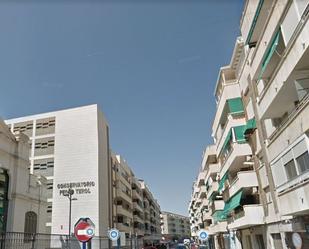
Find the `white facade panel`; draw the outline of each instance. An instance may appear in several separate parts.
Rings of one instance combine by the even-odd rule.
[[[287,45],[290,39],[293,34],[296,27],[299,21],[299,19],[296,7],[294,3],[293,2],[290,6],[285,18],[282,23],[281,27],[285,45]]]
[[[275,162],[276,163],[271,164],[271,166],[273,174],[275,185],[277,187],[285,183],[287,180],[286,174],[285,174],[283,166],[281,159],[280,159]]]

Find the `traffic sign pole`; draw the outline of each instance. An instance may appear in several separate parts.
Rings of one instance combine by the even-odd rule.
[[[120,240],[120,236],[117,241],[117,249],[120,249],[120,244],[121,246]]]
[[[86,244],[88,243],[84,242],[82,244],[82,249],[86,249]]]

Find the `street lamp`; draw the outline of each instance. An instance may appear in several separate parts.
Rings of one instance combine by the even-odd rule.
[[[71,235],[71,215],[72,201],[78,200],[76,199],[78,198],[72,198],[72,197],[74,194],[74,190],[70,188],[69,190],[68,188],[68,192],[63,195],[67,197],[68,197],[69,201],[69,238]]]

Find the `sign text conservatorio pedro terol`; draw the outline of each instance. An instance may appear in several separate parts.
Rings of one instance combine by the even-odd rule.
[[[91,189],[96,186],[94,181],[80,181],[82,182],[77,182],[63,183],[57,184],[57,189],[59,190],[59,194],[62,195],[63,195],[67,194],[68,190],[69,189],[73,189],[76,194],[91,194]]]

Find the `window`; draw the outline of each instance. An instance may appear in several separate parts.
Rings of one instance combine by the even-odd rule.
[[[7,217],[8,207],[8,191],[9,181],[9,177],[6,170],[0,168],[0,232],[5,232],[6,230]]]
[[[279,249],[283,249],[281,237],[280,233],[275,233],[277,234],[272,234],[272,236],[273,244],[274,248]]]
[[[296,177],[297,175],[296,167],[293,159],[291,160],[287,163],[284,165],[288,180],[290,180]]]
[[[299,172],[302,173],[308,170],[309,170],[309,155],[307,151],[301,155],[300,156],[296,158],[297,163]]]
[[[257,246],[258,244],[258,249],[264,249],[265,248],[264,244],[263,235],[261,234],[257,234],[256,236]]]
[[[24,229],[24,233],[28,234],[32,234],[36,233],[37,223],[37,214],[35,212],[31,211],[25,213],[25,220]]]

